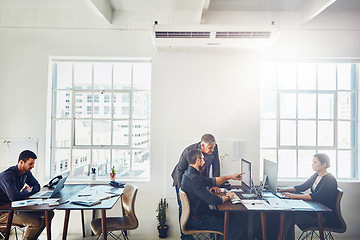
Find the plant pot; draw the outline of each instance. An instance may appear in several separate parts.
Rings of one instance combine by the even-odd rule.
[[[157,226],[157,227],[159,234],[159,238],[167,238],[168,231],[169,227],[168,225],[162,226],[158,225],[160,226]]]
[[[110,178],[111,180],[115,180],[116,176],[116,173],[110,173]]]

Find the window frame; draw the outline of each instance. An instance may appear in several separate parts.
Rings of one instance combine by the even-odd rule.
[[[295,89],[280,89],[279,85],[278,66],[276,70],[276,84],[275,88],[262,88],[263,81],[260,76],[261,85],[260,98],[261,99],[268,93],[276,94],[276,117],[263,117],[261,113],[263,101],[260,100],[260,126],[262,125],[264,120],[269,120],[276,121],[276,139],[275,146],[271,147],[265,147],[260,144],[260,150],[261,166],[264,155],[261,150],[265,150],[275,151],[275,159],[270,159],[279,163],[279,150],[295,150],[296,162],[295,160],[296,172],[296,177],[278,177],[282,180],[294,180],[305,179],[305,177],[299,176],[299,151],[304,150],[309,150],[317,153],[320,152],[330,150],[335,152],[336,159],[331,159],[332,163],[336,162],[333,173],[338,179],[348,181],[359,180],[358,159],[358,142],[359,134],[358,130],[359,98],[359,75],[360,61],[331,59],[333,60],[325,59],[263,59],[260,63],[271,63],[275,64],[288,63],[296,64],[296,84]],[[281,99],[280,97],[282,93],[291,93],[295,94],[296,116],[288,119],[294,120],[296,124],[295,131],[295,145],[281,145],[281,129],[280,125],[282,120],[287,120],[280,116],[281,112]],[[311,90],[299,89],[299,85],[298,64],[306,63],[315,64],[316,74],[316,84],[315,89]],[[335,64],[335,83],[336,85],[334,90],[319,90],[318,65],[322,63],[331,63]],[[314,146],[299,146],[299,121],[315,121],[315,134],[316,138]],[[315,118],[299,118],[299,94],[315,94],[316,101],[315,108]],[[338,115],[339,104],[338,97],[341,92],[350,93],[350,98],[356,97],[351,108],[355,113],[353,117],[351,114],[349,119],[341,119]],[[331,121],[334,127],[333,134],[333,146],[320,146],[318,142],[319,131],[318,124],[323,121]],[[319,105],[319,96],[322,94],[333,94],[333,117],[328,119],[320,118],[318,109]],[[350,81],[350,90],[339,89],[338,78],[338,64],[346,63],[351,64],[350,71],[351,80]],[[351,156],[350,177],[346,178],[338,177],[339,169],[339,151],[348,150]],[[338,144],[338,133],[339,123],[350,122],[350,148],[341,148]],[[262,134],[260,127],[260,139]]]
[[[45,179],[49,179],[57,174],[54,157],[54,153],[56,149],[67,149],[70,151],[68,164],[61,162],[63,166],[67,165],[67,170],[60,174],[70,175],[70,180],[75,181],[89,181],[91,165],[93,162],[93,154],[94,150],[110,150],[110,155],[109,166],[106,170],[106,175],[98,176],[98,180],[104,180],[108,181],[108,174],[111,170],[113,154],[116,153],[112,150],[121,150],[128,151],[129,159],[129,172],[136,171],[133,167],[134,159],[137,151],[147,151],[149,156],[151,156],[151,114],[151,88],[144,90],[133,88],[133,72],[131,78],[131,88],[126,90],[122,89],[115,89],[114,86],[113,64],[118,63],[127,63],[131,64],[142,63],[146,63],[150,64],[150,74],[149,78],[151,82],[151,58],[145,58],[83,58],[61,57],[50,57],[49,62],[48,108],[46,143],[46,155],[50,161],[45,161]],[[116,104],[113,97],[117,93],[129,93],[129,109],[132,109],[134,103],[132,102],[133,92],[140,92],[142,91],[147,92],[148,96],[148,115],[144,118],[133,118],[132,111],[129,111],[128,117],[121,116],[115,117],[114,105]],[[92,89],[76,89],[74,82],[74,63],[83,62],[92,63]],[[99,89],[95,88],[94,75],[94,63],[112,63],[111,78],[111,89]],[[110,141],[110,145],[93,145],[93,121],[109,120],[111,122]],[[71,172],[72,165],[75,164],[73,150],[90,150],[89,163],[90,167],[87,176],[73,176]],[[55,88],[56,74],[55,65],[61,62],[67,62],[72,64],[72,76],[70,89],[59,89]],[[54,145],[56,128],[54,125],[57,120],[66,120],[71,122],[71,127],[70,146],[66,147],[58,146]],[[76,120],[83,120],[86,119],[91,120],[91,141],[89,145],[77,145],[75,142],[75,124]],[[135,120],[141,120],[146,122],[148,127],[148,136],[147,147],[141,146],[133,146],[132,125]],[[56,107],[54,101],[54,95],[60,91],[65,93],[67,98],[70,90],[70,99],[66,98],[66,103],[70,102],[70,106],[71,116],[56,117]],[[114,145],[113,140],[114,130],[113,125],[114,121],[127,121],[127,145]],[[109,105],[110,117],[94,117],[94,107],[95,93],[99,95],[105,92],[110,94],[109,102],[105,102],[106,105],[99,107],[100,113],[105,107]],[[80,108],[75,104],[79,103],[85,104],[81,108],[87,115],[89,99],[89,93],[91,96],[91,106],[92,110],[89,118],[84,117],[76,118],[76,110]],[[118,179],[125,180],[137,180],[150,181],[150,159],[145,171],[147,171],[146,177],[133,177],[129,176],[125,177],[118,177]],[[81,103],[77,99],[79,93],[83,95]],[[130,71],[135,71],[132,66]]]

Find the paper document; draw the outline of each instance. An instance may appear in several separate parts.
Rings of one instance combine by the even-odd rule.
[[[248,200],[244,199],[240,201],[242,202],[242,204],[249,210],[271,210],[271,208],[267,202],[263,200]]]
[[[292,208],[290,204],[286,202],[287,201],[282,199],[276,198],[271,198],[267,199],[267,201],[272,209],[281,210],[291,210]]]
[[[314,208],[308,204],[308,203],[303,200],[291,199],[286,199],[285,201],[290,205],[292,209],[310,209],[314,210]]]
[[[25,200],[15,201],[11,202],[11,207],[24,207],[29,206],[42,204],[42,199],[27,199],[29,200]]]

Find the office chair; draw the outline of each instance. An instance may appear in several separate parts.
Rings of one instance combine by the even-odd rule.
[[[332,225],[326,224],[324,226],[324,235],[325,239],[334,239],[331,233],[332,232],[339,233],[343,233],[346,231],[347,227],[341,213],[341,207],[340,205],[343,194],[343,191],[339,188],[337,188],[337,193],[338,191],[336,202],[335,210],[336,220],[336,224]],[[306,239],[309,237],[313,238],[314,235],[319,236],[315,231],[318,231],[318,226],[311,226],[303,224],[304,225],[298,225],[299,228],[303,231],[298,240],[303,239],[301,240]]]
[[[138,226],[138,220],[135,214],[135,208],[134,208],[136,196],[139,188],[131,184],[127,183],[124,188],[123,193],[121,197],[121,202],[123,217],[110,217],[106,218],[106,227],[108,235],[116,239],[122,239],[121,238],[128,240],[126,230],[135,230]],[[97,235],[101,236],[102,230],[101,218],[91,221],[91,228],[93,232]],[[112,231],[121,231],[117,237]]]
[[[217,234],[223,235],[223,233],[217,231],[211,230],[199,230],[191,229],[187,228],[186,224],[187,224],[190,214],[190,204],[187,196],[185,192],[180,189],[179,188],[179,193],[181,202],[182,210],[180,221],[180,224],[182,232],[187,235],[192,235],[194,239],[199,239],[197,240],[206,239],[212,239],[210,235],[215,235],[215,240]]]
[[[24,235],[24,228],[27,226],[21,225],[20,225],[12,223],[11,229],[10,231],[10,235],[13,230],[16,238],[16,240],[18,240],[18,229],[22,234],[22,239]],[[0,227],[4,229],[1,231],[0,232],[0,238],[5,238],[5,233],[3,232],[6,228],[7,224],[5,223],[0,223]]]

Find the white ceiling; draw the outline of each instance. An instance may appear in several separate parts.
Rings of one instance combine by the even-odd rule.
[[[260,27],[274,25],[280,30],[285,29],[295,29],[308,28],[314,23],[315,28],[334,29],[360,29],[360,0],[63,0],[59,1],[51,0],[0,0],[0,27],[68,28],[122,29],[152,29],[155,21],[160,25],[174,26],[196,26],[213,25],[245,27],[254,26]]]

